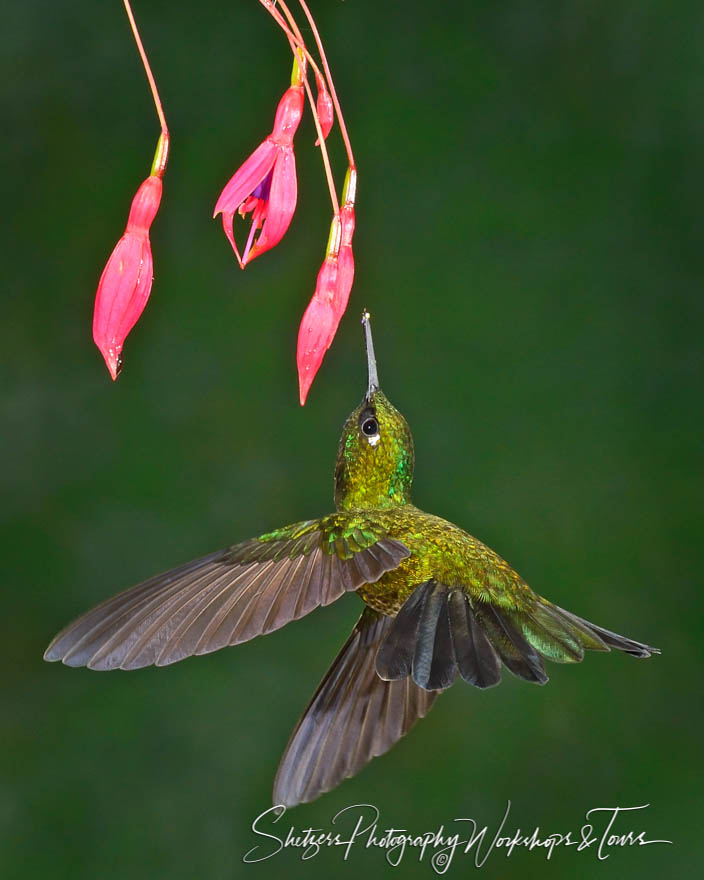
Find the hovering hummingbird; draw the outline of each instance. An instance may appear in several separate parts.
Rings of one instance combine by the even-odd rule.
[[[274,782],[273,803],[289,806],[308,802],[360,770],[372,757],[383,754],[429,711],[436,697],[459,677],[481,689],[500,683],[502,662],[515,676],[543,685],[547,680],[543,659],[566,663],[582,661],[585,649],[603,651],[614,648],[642,659],[660,651],[602,628],[556,606],[534,592],[499,555],[457,526],[414,507],[410,494],[414,465],[414,445],[408,423],[380,391],[369,318],[363,315],[368,359],[368,388],[363,400],[345,422],[338,451],[335,473],[335,514],[283,527],[169,571],[121,593],[83,615],[56,636],[45,652],[44,659],[99,670],[161,666],[242,642],[273,631],[355,590],[366,605],[350,636],[326,674],[290,737]]]

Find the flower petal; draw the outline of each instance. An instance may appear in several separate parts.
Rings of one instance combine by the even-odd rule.
[[[316,105],[316,110],[320,123],[323,139],[327,139],[333,124],[334,118],[333,105],[331,97],[328,91],[324,80],[320,75],[316,73],[317,96]],[[315,142],[315,146],[320,145],[320,137]]]
[[[118,326],[117,335],[118,341],[122,340],[123,342],[140,317],[149,299],[153,281],[153,262],[150,241],[148,237],[142,241],[142,250],[141,259],[137,282],[129,299],[126,304]]]
[[[329,326],[333,319],[331,304],[313,296],[304,314],[299,331],[297,357],[297,362],[299,381],[299,397],[301,406],[304,405],[310,388],[323,359],[327,346],[326,342],[329,335]]]
[[[125,337],[139,316],[135,316],[124,333],[121,328],[125,320],[126,313],[131,312],[129,303],[140,283],[140,279],[143,275],[143,257],[145,240],[149,254],[149,275],[151,279],[151,253],[146,233],[126,232],[118,242],[107,262],[100,279],[96,295],[93,325],[93,339],[102,353],[113,379],[116,379],[119,371],[119,357]]]
[[[225,186],[216,202],[213,217],[222,212],[226,212],[234,216],[242,203],[266,177],[271,170],[277,158],[277,146],[267,138],[238,169]]]
[[[278,244],[288,228],[296,208],[297,196],[297,183],[295,157],[292,147],[280,147],[273,171],[266,215],[259,237],[252,248],[245,263],[249,263],[253,259]]]
[[[162,179],[154,175],[150,175],[140,186],[132,202],[127,223],[126,232],[143,232],[148,230],[156,215],[160,204],[162,193]]]
[[[270,137],[279,146],[292,147],[293,138],[300,122],[304,108],[305,98],[303,85],[292,85],[284,94],[278,104],[275,116],[274,127]]]
[[[338,258],[338,267],[337,286],[336,293],[333,304],[336,321],[335,332],[347,306],[354,276],[354,260],[351,247],[342,249]]]
[[[338,324],[346,308],[354,277],[354,259],[352,247],[352,242],[355,226],[355,217],[353,205],[344,205],[340,211],[341,229],[341,240],[338,258],[338,270],[334,303],[335,314]]]
[[[303,316],[299,329],[297,348],[297,364],[299,380],[299,396],[301,405],[304,405],[311,385],[334,336],[340,319],[335,317],[334,298],[338,271],[337,258],[327,256],[319,272],[315,292]]]
[[[234,238],[234,216],[233,212],[222,210],[222,222],[224,231],[227,238],[230,243],[237,258],[240,268],[244,269],[244,264]]]

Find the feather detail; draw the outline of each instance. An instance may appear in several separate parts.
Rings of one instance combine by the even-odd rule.
[[[291,526],[210,555],[153,578],[110,599],[78,618],[56,637],[45,651],[45,659],[98,670],[138,668],[152,664],[167,665],[193,655],[205,654],[275,630],[350,591],[377,580],[410,553],[402,543],[369,533],[353,550],[345,543],[342,554],[332,552],[327,518]]]
[[[310,801],[356,773],[371,759],[385,752],[430,710],[437,692],[424,690],[411,680],[383,681],[374,669],[377,650],[392,624],[392,619],[366,608],[349,638],[320,684],[293,732],[282,757],[274,782],[273,803],[291,806]]]
[[[515,674],[532,681],[543,682],[547,680],[541,660],[536,651],[522,635],[506,614],[487,603],[472,603],[461,589],[451,589],[432,580],[418,586],[399,611],[377,654],[377,671],[383,679],[394,680],[410,675],[419,686],[431,690],[449,687],[459,674],[469,683],[481,688],[493,686],[501,680],[500,659]]]

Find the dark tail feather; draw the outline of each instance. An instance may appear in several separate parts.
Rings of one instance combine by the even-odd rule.
[[[385,680],[397,680],[411,675],[420,619],[423,613],[426,595],[434,582],[430,581],[416,589],[406,601],[395,617],[390,620],[388,631],[377,654],[376,667],[378,674]]]
[[[541,656],[552,661],[562,663],[579,662],[583,659],[585,646],[597,650],[608,650],[602,642],[590,633],[576,629],[568,620],[549,605],[537,603],[528,611],[512,611],[512,619],[524,636]]]
[[[412,678],[421,687],[428,690],[444,689],[454,683],[458,673],[453,644],[450,634],[450,625],[447,601],[448,593],[447,589],[437,584],[433,584],[425,590],[425,599],[419,623],[412,665]]]
[[[274,783],[273,803],[291,806],[310,801],[356,773],[372,758],[384,753],[430,710],[436,696],[435,692],[421,689],[411,679],[384,681],[376,673],[375,662],[377,650],[392,623],[392,619],[366,608],[349,638],[320,684],[293,732],[281,760]]]
[[[451,589],[430,579],[417,588],[398,612],[377,655],[376,668],[382,679],[393,680],[409,676],[421,687],[428,689],[443,689],[451,685],[459,674],[471,684],[483,688],[497,684],[501,677],[500,660],[515,674],[528,680],[543,683],[547,680],[541,658],[505,612],[483,602],[472,607],[462,589]]]
[[[409,676],[422,688],[433,690],[449,687],[459,674],[470,684],[482,688],[493,686],[501,680],[501,662],[518,677],[541,685],[548,681],[542,658],[562,663],[581,662],[585,649],[605,651],[615,648],[637,657],[647,657],[659,650],[599,627],[541,599],[537,599],[527,608],[511,609],[469,599],[463,589],[447,587],[430,579],[416,588],[393,620],[377,654],[376,666],[378,674],[385,680],[398,680]]]
[[[568,622],[582,633],[585,631],[592,640],[596,638],[604,646],[601,650],[616,649],[638,658],[646,658],[652,655],[661,653],[658,648],[641,643],[600,627],[573,614],[557,606],[553,606],[558,613],[566,618]],[[585,642],[585,647],[592,647]]]
[[[512,612],[486,603],[477,603],[473,609],[477,620],[506,667],[516,676],[535,683],[544,684],[548,679],[542,660],[536,650],[524,636],[512,618]]]
[[[501,664],[497,654],[472,613],[465,595],[459,590],[453,590],[449,596],[448,602],[450,625],[459,673],[465,681],[479,688],[486,688],[498,684],[501,679]]]
[[[393,620],[377,654],[376,669],[381,678],[388,681],[398,680],[411,676],[415,683],[426,690],[440,690],[449,687],[456,679],[458,672],[448,607],[448,589],[431,580],[419,586],[407,600]]]

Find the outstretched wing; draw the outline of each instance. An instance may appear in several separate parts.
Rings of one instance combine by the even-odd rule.
[[[151,664],[166,665],[193,655],[208,653],[270,632],[367,583],[376,582],[383,573],[396,567],[410,552],[402,543],[386,537],[378,528],[340,513],[319,520],[297,523],[215,553],[155,577],[121,593],[81,616],[55,637],[45,652],[44,659],[98,670],[139,668]]]
[[[411,677],[420,686],[431,690],[449,687],[459,675],[471,684],[481,688],[493,686],[501,680],[501,662],[516,676],[543,685],[548,680],[542,658],[563,663],[582,661],[585,649],[607,651],[613,648],[641,658],[660,652],[656,649],[601,628],[539,598],[522,609],[505,608],[486,602],[470,600],[464,591],[429,580],[417,587],[398,612],[377,654],[376,667],[380,676],[388,681]]]
[[[280,763],[274,784],[273,804],[291,806],[310,801],[356,773],[374,757],[384,753],[429,711],[437,694],[419,687],[409,677],[402,681],[383,681],[375,670],[376,651],[391,627],[392,619],[366,607],[349,638],[323,679],[293,732]]]

